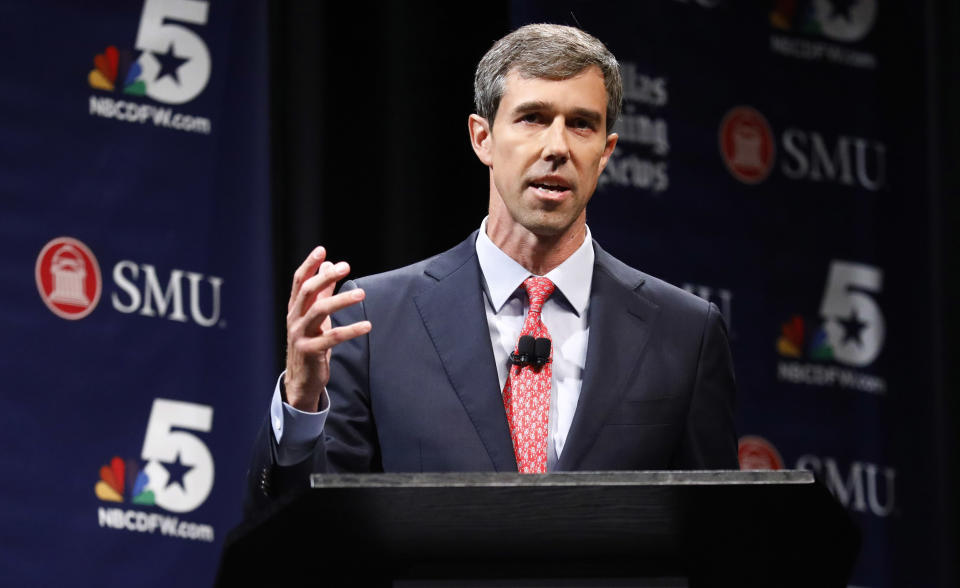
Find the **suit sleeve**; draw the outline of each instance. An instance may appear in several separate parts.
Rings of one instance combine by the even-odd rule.
[[[324,472],[360,472],[381,471],[379,446],[370,406],[369,375],[369,334],[339,344],[333,349],[331,359],[331,375],[327,390],[330,400],[330,412],[323,431],[311,454],[299,463],[287,466],[280,466],[277,459],[277,445],[268,414],[257,435],[250,466],[247,473],[245,511],[248,516],[259,510],[280,496],[308,488],[310,474]],[[365,303],[359,303],[335,313],[331,321],[336,326],[367,320]],[[351,280],[343,285],[341,293],[357,287]]]
[[[734,425],[734,415],[736,390],[733,366],[725,323],[717,307],[710,302],[701,340],[694,385],[681,446],[675,459],[674,468],[679,469],[739,469],[737,454],[737,438]]]

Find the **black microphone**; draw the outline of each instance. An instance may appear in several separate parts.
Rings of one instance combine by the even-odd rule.
[[[535,350],[535,341],[533,337],[529,335],[524,335],[519,338],[516,351],[510,354],[510,359],[513,364],[522,366],[529,365],[534,360]]]
[[[550,361],[551,340],[547,338],[537,338],[535,341],[535,348],[533,353],[534,357],[532,362],[536,367],[541,367]]]

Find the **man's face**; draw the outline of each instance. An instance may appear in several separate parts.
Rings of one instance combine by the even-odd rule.
[[[598,179],[614,148],[617,136],[606,134],[607,95],[600,69],[594,66],[569,79],[555,80],[522,77],[513,70],[506,78],[505,89],[490,133],[487,120],[474,116],[470,120],[475,150],[482,161],[490,167],[493,185],[503,204],[502,208],[491,202],[491,223],[504,223],[516,229],[522,228],[541,237],[561,235],[585,222],[585,207],[596,187]]]

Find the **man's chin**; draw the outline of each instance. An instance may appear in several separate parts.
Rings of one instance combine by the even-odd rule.
[[[548,215],[538,215],[532,218],[526,219],[521,223],[530,233],[542,238],[555,238],[563,235],[569,231],[574,222],[567,218],[546,214]]]

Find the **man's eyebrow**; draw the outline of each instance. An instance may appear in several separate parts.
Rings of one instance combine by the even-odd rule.
[[[552,110],[553,106],[549,102],[543,101],[529,101],[520,104],[513,108],[513,112],[520,114],[545,110]]]
[[[602,120],[602,114],[599,112],[594,110],[583,108],[574,108],[573,114],[577,117],[585,119],[589,122],[595,124],[599,124]]]
[[[544,101],[529,101],[520,104],[513,108],[513,114],[523,114],[533,112],[548,111],[552,111],[556,108],[552,103]],[[570,118],[576,117],[585,119],[594,124],[599,124],[602,120],[603,115],[600,112],[586,108],[575,108],[571,113]]]

